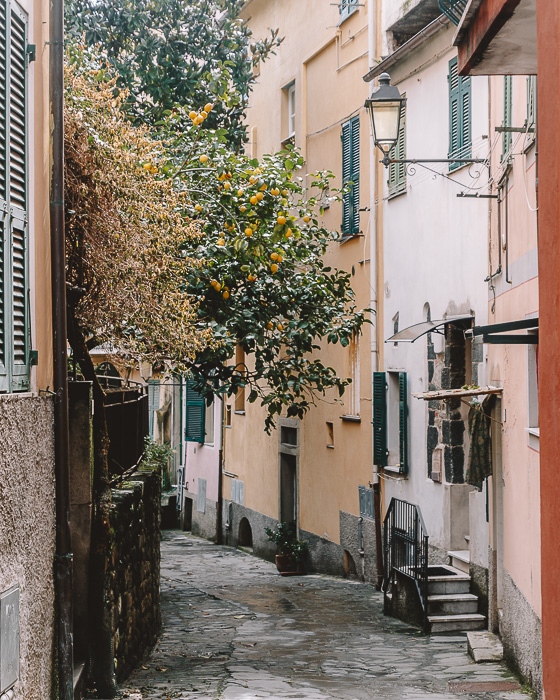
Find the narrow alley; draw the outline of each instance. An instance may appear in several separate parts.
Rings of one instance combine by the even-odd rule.
[[[382,595],[366,584],[323,576],[281,577],[272,564],[241,551],[219,546],[176,530],[163,533],[161,574],[163,631],[150,657],[130,676],[123,695],[131,700],[197,699],[202,700],[251,700],[261,698],[320,700],[363,700],[370,699],[429,700],[476,699],[529,700],[512,675],[499,663],[475,664],[466,654],[466,634],[429,636],[382,614]]]

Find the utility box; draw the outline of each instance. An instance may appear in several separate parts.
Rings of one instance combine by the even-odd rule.
[[[19,587],[14,587],[0,594],[0,694],[13,686],[19,678]]]

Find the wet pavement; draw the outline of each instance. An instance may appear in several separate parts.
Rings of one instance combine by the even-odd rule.
[[[271,697],[280,700],[454,700],[528,700],[530,696],[518,690],[510,690],[517,680],[503,665],[495,663],[475,664],[466,654],[466,634],[424,636],[413,628],[382,614],[382,595],[370,586],[353,581],[317,575],[292,577],[279,576],[274,565],[243,552],[221,547],[178,531],[165,531],[162,544],[162,603],[163,629],[158,644],[143,665],[133,673],[123,689],[129,700],[257,700]]]

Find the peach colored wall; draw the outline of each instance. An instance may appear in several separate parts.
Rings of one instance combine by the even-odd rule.
[[[43,390],[52,385],[52,312],[50,252],[50,215],[49,211],[50,165],[50,118],[49,95],[49,3],[41,1],[21,3],[31,17],[29,42],[37,46],[37,60],[29,64],[30,90],[30,107],[29,124],[33,126],[30,135],[30,242],[30,269],[32,340],[33,349],[38,350],[39,362],[32,375],[32,390]]]
[[[490,383],[503,386],[502,405],[502,436],[503,466],[504,566],[537,615],[541,616],[541,595],[539,438],[528,433],[529,422],[528,405],[528,345],[488,345],[488,378]],[[491,289],[489,297],[489,323],[512,321],[539,314],[539,290],[537,262],[537,228],[535,184],[536,173],[535,146],[530,146],[526,136],[512,134],[512,166],[507,171],[500,161],[502,150],[501,136],[497,141],[493,154],[492,170],[496,173],[496,181],[505,176],[509,179],[507,186],[508,229],[507,242],[505,232],[505,202],[502,206],[501,237],[498,233],[497,204],[492,205],[491,270],[498,270],[501,249],[502,274],[495,278],[495,299]],[[520,126],[526,121],[526,77],[513,76],[513,126]],[[490,78],[491,107],[493,123],[500,124],[503,116],[503,76]]]
[[[331,169],[337,177],[334,187],[341,186],[341,124],[354,114],[360,114],[361,206],[369,206],[369,125],[362,107],[369,90],[361,77],[367,72],[367,3],[340,25],[338,7],[314,0],[306,0],[304,5],[296,0],[273,3],[266,0],[254,0],[247,5],[243,15],[249,22],[255,37],[265,36],[268,27],[279,27],[279,34],[285,38],[276,55],[261,64],[259,78],[251,97],[251,107],[248,111],[249,133],[257,137],[247,148],[254,155],[277,151],[285,134],[282,88],[296,80],[296,145],[302,149],[307,161],[303,175],[318,169]],[[344,422],[340,416],[352,412],[349,393],[339,403],[334,395],[318,403],[303,420],[300,431],[299,484],[299,526],[338,543],[339,539],[339,509],[359,516],[358,485],[367,485],[372,478],[371,435],[371,384],[370,329],[368,325],[360,341],[360,403],[361,423]],[[225,429],[224,468],[245,482],[245,506],[274,518],[278,517],[278,433],[264,434],[264,412],[256,405],[247,405],[245,415],[234,414],[232,401],[232,429]],[[370,306],[369,234],[367,213],[361,213],[361,228],[364,235],[343,244],[335,243],[327,254],[328,263],[352,272],[358,307]],[[335,368],[340,375],[349,376],[350,350],[324,343],[320,352],[322,360]],[[324,223],[332,229],[340,229],[342,214],[341,205],[334,203],[324,214]],[[328,448],[327,421],[334,424],[334,448]],[[224,497],[229,498],[229,481],[224,480]]]

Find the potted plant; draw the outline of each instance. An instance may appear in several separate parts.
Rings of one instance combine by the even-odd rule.
[[[278,571],[283,575],[291,575],[303,573],[303,560],[308,549],[308,543],[297,538],[296,526],[295,522],[281,522],[273,529],[266,526],[265,531],[269,541],[273,542],[277,548],[277,552],[275,560]]]

